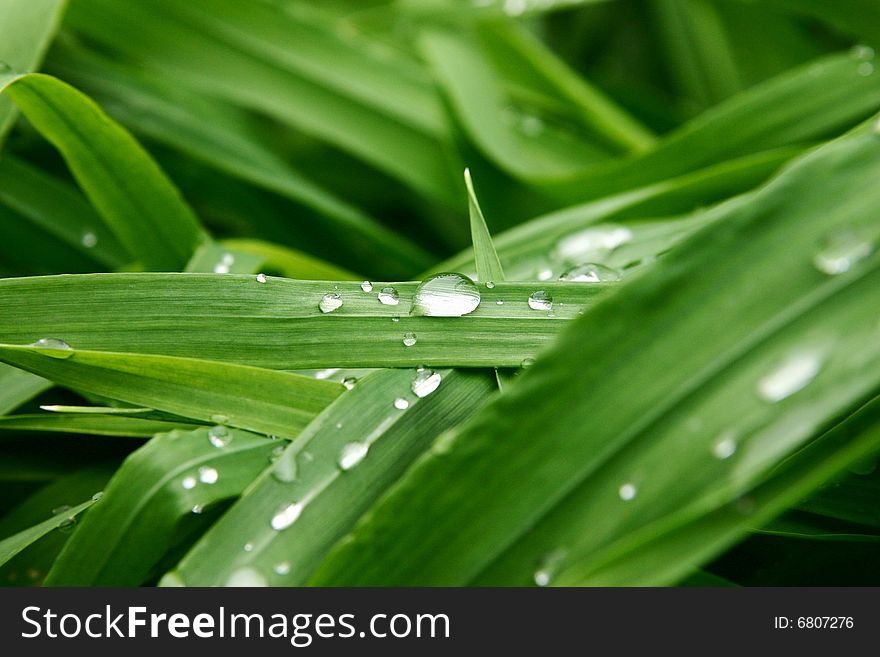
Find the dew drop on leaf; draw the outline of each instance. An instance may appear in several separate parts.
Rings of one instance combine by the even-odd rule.
[[[287,562],[282,562],[277,564],[273,568],[273,570],[277,575],[282,576],[289,574],[290,570],[290,564]]]
[[[528,304],[531,309],[536,310],[548,311],[552,309],[552,297],[548,292],[541,290],[532,293],[528,299]]]
[[[394,407],[399,410],[406,410],[409,406],[409,401],[404,398],[397,398],[394,402]]]
[[[297,475],[296,453],[291,451],[287,452],[283,451],[277,459],[271,471],[271,476],[276,480],[282,483],[288,483],[294,481]]]
[[[417,342],[417,337],[415,333],[411,332],[406,332],[403,337],[403,341],[404,346],[409,347],[414,346]]]
[[[441,385],[442,378],[440,374],[428,369],[421,369],[416,372],[416,375],[412,382],[411,387],[412,392],[419,398],[423,398],[434,392]]]
[[[558,280],[565,282],[599,282],[618,281],[621,277],[619,270],[600,264],[594,263],[585,263],[571,268],[562,273]]]
[[[459,317],[472,312],[479,306],[481,298],[480,293],[476,285],[470,278],[457,273],[440,273],[422,281],[417,288],[414,295],[411,314],[419,316],[450,317]]]
[[[62,340],[55,338],[41,338],[28,346],[36,348],[43,355],[58,359],[67,359],[73,356],[73,349],[69,344]]]
[[[189,490],[193,489],[197,484],[197,479],[193,476],[187,476],[182,480],[181,484],[184,489]]]
[[[823,241],[818,252],[814,256],[813,263],[820,272],[832,276],[850,271],[855,264],[871,255],[874,250],[874,245],[869,241],[862,238],[853,231],[845,230],[833,234]]]
[[[344,387],[348,390],[352,390],[355,386],[358,380],[354,377],[348,377],[343,379],[342,383]]]
[[[287,503],[282,505],[271,519],[271,527],[277,531],[283,530],[291,526],[299,517],[303,508],[302,504],[298,503]]]
[[[395,288],[391,287],[384,287],[378,294],[378,300],[384,305],[390,305],[395,306],[399,304],[399,294]]]
[[[628,482],[621,485],[618,490],[618,494],[621,500],[625,501],[629,501],[635,498],[637,493],[637,488],[632,482]]]
[[[219,479],[219,474],[217,470],[210,466],[204,466],[199,468],[198,472],[199,474],[199,481],[202,483],[211,485],[216,483]]]
[[[331,313],[343,306],[343,301],[340,295],[334,292],[335,293],[328,293],[324,295],[319,303],[319,308],[322,313]]]
[[[261,573],[252,567],[245,567],[236,570],[229,576],[224,585],[227,587],[267,587],[268,583],[266,577]]]
[[[86,248],[92,248],[96,246],[98,241],[97,235],[91,231],[87,231],[82,234],[81,240],[81,244]]]
[[[366,456],[369,450],[369,444],[362,442],[350,442],[343,446],[338,461],[338,465],[343,471],[347,471],[358,465]]]
[[[256,281],[259,283],[263,284],[267,282],[267,277],[266,275],[262,273],[258,273],[256,276]]]
[[[221,448],[226,447],[230,442],[232,437],[229,431],[226,427],[218,425],[209,429],[208,436],[209,441],[214,447]]]
[[[822,358],[820,354],[815,352],[803,352],[789,357],[769,373],[759,380],[757,387],[757,391],[760,397],[768,402],[777,402],[787,398],[806,387],[821,370]]]
[[[371,282],[366,280],[360,284],[360,286],[363,292],[370,292],[373,290],[373,286]]]

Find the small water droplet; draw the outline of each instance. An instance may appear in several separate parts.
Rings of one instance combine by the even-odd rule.
[[[396,289],[392,287],[384,287],[377,295],[378,300],[384,305],[390,305],[395,306],[399,304],[399,295]]]
[[[267,587],[268,583],[266,577],[261,573],[252,567],[244,567],[233,572],[225,582],[225,587]]]
[[[721,434],[713,445],[712,450],[713,455],[720,460],[724,460],[730,457],[736,452],[737,444],[734,432],[730,431],[726,431]]]
[[[391,320],[393,323],[397,323],[400,321],[400,317],[397,315],[393,315],[395,316],[392,316]]]
[[[863,62],[857,67],[857,71],[859,75],[865,77],[869,76],[873,74],[875,69],[873,63],[869,62]]]
[[[409,401],[404,398],[397,398],[394,402],[394,407],[399,410],[406,410],[409,406]]]
[[[371,282],[366,280],[360,284],[360,286],[363,292],[370,292],[373,290],[373,286]]]
[[[91,499],[95,502],[99,501],[103,497],[104,493],[103,491],[99,491],[94,494],[93,495]]]
[[[869,60],[874,58],[875,52],[872,47],[863,44],[859,44],[850,49],[850,56],[855,59],[864,60]]]
[[[777,402],[785,399],[804,388],[814,379],[821,369],[822,363],[822,358],[820,354],[815,352],[793,354],[768,374],[759,380],[757,387],[757,392],[762,399],[769,402]]]
[[[215,468],[208,466],[199,467],[199,481],[205,484],[215,484],[219,478],[219,473]]]
[[[485,284],[486,288],[489,289],[494,289],[495,287],[495,283],[492,281],[487,281]]]
[[[637,493],[637,487],[632,483],[629,482],[624,484],[619,487],[618,492],[620,499],[624,501],[629,501],[635,498]]]
[[[67,359],[73,356],[73,349],[69,344],[62,340],[55,338],[41,338],[28,346],[36,348],[43,355],[58,359]]]
[[[199,515],[203,513],[203,506],[199,504],[197,504],[192,507],[191,512],[196,515]]]
[[[82,234],[81,240],[81,244],[86,248],[92,248],[96,246],[98,241],[97,235],[91,231],[87,231]]]
[[[417,342],[417,337],[415,333],[411,332],[406,332],[403,337],[403,342],[404,346],[409,347],[414,346]]]
[[[553,278],[553,272],[550,268],[545,268],[538,271],[537,276],[538,281],[545,281],[549,280]]]
[[[273,568],[273,570],[277,575],[282,576],[289,574],[290,570],[290,564],[287,562],[282,562],[277,564]]]
[[[556,246],[556,254],[559,258],[570,261],[591,262],[600,261],[615,249],[633,239],[633,232],[627,227],[611,224],[605,224],[588,228],[569,235],[561,239]]]
[[[358,380],[354,377],[348,377],[343,379],[342,383],[344,387],[348,390],[352,390],[355,386]]]
[[[186,587],[186,585],[180,574],[175,571],[170,571],[164,575],[158,582],[158,586],[164,588],[175,588]]]
[[[232,437],[229,431],[226,427],[217,425],[209,429],[208,436],[209,441],[214,447],[221,448],[226,447],[231,441]]]
[[[265,284],[267,281],[267,276],[263,273],[258,273],[256,276],[256,280],[258,283]]]
[[[525,357],[521,362],[521,368],[526,369],[530,367],[535,363],[535,359],[530,357]]]
[[[505,0],[503,6],[504,13],[512,17],[516,17],[522,15],[527,9],[527,0]]]
[[[229,418],[226,414],[212,414],[210,420],[218,425],[222,425],[228,423]]]
[[[438,373],[428,369],[420,368],[417,372],[411,384],[411,391],[419,398],[423,398],[436,391],[442,381],[442,376]]]
[[[193,489],[197,484],[197,479],[193,476],[188,476],[183,478],[181,484],[184,489],[189,490]]]
[[[233,255],[229,253],[224,253],[220,261],[214,266],[213,271],[214,273],[223,274],[229,273],[231,268],[234,263],[235,259]]]
[[[288,483],[294,481],[297,477],[296,453],[291,451],[283,454],[277,460],[271,472],[273,478],[282,483]]]
[[[500,305],[499,306],[504,304],[504,301],[502,300],[497,300],[496,303],[496,305]]]
[[[288,503],[282,505],[271,520],[271,527],[277,531],[283,530],[291,526],[299,517],[302,512],[303,508],[302,504],[298,503]]]
[[[552,297],[548,292],[541,290],[532,293],[528,299],[528,304],[531,309],[536,310],[548,311],[552,309]]]
[[[319,304],[319,308],[322,313],[331,313],[343,306],[343,301],[339,293],[328,293],[323,296]]]
[[[575,266],[567,270],[559,277],[559,281],[576,282],[597,282],[618,281],[621,277],[621,273],[617,270],[607,266],[595,263],[586,263],[584,264]]]
[[[472,312],[479,306],[481,298],[480,293],[475,283],[469,278],[457,273],[441,273],[430,277],[421,282],[415,291],[411,314],[419,316],[450,317],[459,317]]]
[[[362,442],[350,442],[343,446],[338,461],[339,466],[343,471],[347,471],[353,468],[361,462],[366,456],[369,450],[369,445]]]
[[[540,587],[545,587],[549,585],[558,572],[566,556],[567,552],[561,549],[557,549],[549,553],[542,558],[533,576],[534,583]]]
[[[58,530],[63,533],[68,533],[72,531],[76,523],[76,517],[70,516],[62,521],[57,527]]]
[[[845,230],[836,232],[823,241],[813,260],[814,266],[820,271],[828,275],[836,275],[850,271],[855,264],[871,255],[874,250],[874,245],[851,230]]]
[[[249,552],[253,551],[254,547],[253,543],[247,542],[243,547],[243,548],[245,552]]]

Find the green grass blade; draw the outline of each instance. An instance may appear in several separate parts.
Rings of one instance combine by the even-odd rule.
[[[356,280],[362,277],[331,263],[322,260],[308,254],[280,245],[260,240],[248,239],[228,239],[222,241],[222,244],[237,252],[250,254],[260,258],[264,261],[267,270],[288,278],[307,280]]]
[[[13,415],[0,417],[0,431],[36,431],[139,438],[150,438],[158,433],[175,430],[188,431],[196,429],[197,425],[163,420],[110,415],[64,413]]]
[[[7,0],[0,5],[0,74],[10,70],[18,72],[28,72],[36,70],[59,26],[66,4],[66,0]],[[0,96],[0,147],[15,118],[14,107],[9,100]]]
[[[470,416],[493,389],[490,379],[482,374],[447,371],[435,372],[443,377],[437,390],[419,399],[411,390],[418,373],[411,370],[383,370],[359,380],[353,389],[327,408],[280,456],[272,469],[255,482],[229,512],[210,530],[178,566],[175,574],[188,585],[222,585],[243,571],[255,573],[275,585],[302,585],[330,546],[347,533],[362,514],[429,444],[433,437]],[[303,504],[302,513],[290,527],[278,532],[271,521],[280,508],[292,503]],[[410,405],[405,409],[397,409],[395,399],[406,399]],[[342,467],[346,446],[350,446],[351,462]],[[367,448],[366,456],[356,450]]]
[[[52,586],[140,585],[144,583],[165,552],[173,547],[180,534],[204,529],[201,514],[210,515],[212,509],[237,496],[267,466],[272,450],[280,443],[240,431],[229,430],[227,445],[218,448],[209,441],[208,428],[192,432],[161,434],[130,456],[109,482],[99,503],[81,523],[55,563],[45,582]]]
[[[110,228],[133,256],[151,270],[180,270],[204,236],[197,219],[173,185],[146,152],[124,128],[114,122],[87,97],[60,80],[40,74],[29,74],[0,82],[0,90],[11,99],[28,119],[63,155],[74,176]]]
[[[0,541],[0,565],[5,564],[19,553],[52,531],[70,523],[73,518],[94,504],[94,500],[88,500],[32,527],[22,531],[10,537]]]
[[[50,388],[52,383],[43,378],[13,367],[0,364],[0,416],[5,415]]]
[[[877,136],[864,130],[800,158],[755,195],[719,207],[717,221],[603,299],[564,333],[551,349],[510,388],[412,470],[317,571],[315,584],[395,584],[528,583],[546,558],[561,549],[566,556],[553,558],[553,568],[587,567],[602,548],[658,519],[698,505],[706,512],[737,498],[826,425],[880,388],[874,305],[880,302],[880,257],[865,257],[846,275],[826,276],[813,261],[824,267],[823,242],[837,231],[853,231],[870,245],[879,238],[873,209],[880,195],[869,183],[880,171]],[[728,428],[737,427],[732,458],[721,458],[712,450]],[[684,558],[667,566],[692,569],[699,564]],[[797,380],[794,388],[776,389],[776,383]],[[749,293],[760,279],[761,299]]]
[[[239,427],[269,434],[293,436],[344,390],[341,385],[298,375],[234,364],[174,357],[74,350],[64,351],[7,345],[1,345],[0,360],[39,374],[61,385],[199,420]]]
[[[29,344],[41,338],[58,338],[77,349],[144,354],[159,354],[247,364],[276,369],[303,369],[333,367],[497,366],[516,367],[552,340],[564,325],[616,283],[500,283],[491,289],[481,289],[481,304],[473,313],[457,318],[409,316],[417,283],[372,283],[372,290],[366,293],[358,282],[295,281],[268,277],[264,284],[255,277],[229,274],[167,274],[143,273],[64,276],[0,280],[0,343]],[[47,364],[47,358],[18,349],[14,358],[42,371],[51,366],[55,375],[65,369],[65,360]],[[530,294],[545,290],[553,299],[552,310],[532,309],[527,302]],[[343,304],[338,310],[324,314],[318,306],[326,294],[339,294]],[[383,305],[377,298],[381,290],[392,285],[400,297],[397,305]],[[412,346],[403,345],[404,333],[415,332],[418,342]],[[12,351],[6,348],[4,358],[12,359]],[[127,359],[122,353],[111,358]]]
[[[213,241],[208,241],[198,247],[184,269],[185,272],[205,273],[205,272],[241,274],[253,274],[258,272],[264,264],[264,259],[258,255],[236,251]]]
[[[465,184],[467,189],[471,232],[473,247],[474,259],[478,280],[482,282],[499,282],[504,281],[504,272],[483,215],[473,187],[470,171],[465,168],[464,175]]]

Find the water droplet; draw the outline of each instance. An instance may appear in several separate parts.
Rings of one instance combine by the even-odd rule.
[[[355,386],[358,380],[354,377],[348,377],[343,379],[342,383],[344,387],[348,390],[352,390]]]
[[[629,501],[635,498],[637,493],[637,487],[632,483],[627,482],[619,487],[618,492],[620,499],[625,501]]]
[[[103,491],[99,491],[92,495],[91,499],[95,502],[99,501],[103,497],[104,493]]]
[[[806,387],[821,370],[822,358],[818,352],[793,354],[767,375],[760,379],[757,386],[758,395],[767,402],[777,402],[783,400]]]
[[[487,281],[485,284],[486,288],[489,289],[494,289],[495,287],[495,283],[492,281]]]
[[[340,295],[334,292],[335,293],[328,293],[323,296],[319,304],[319,308],[322,313],[331,313],[343,306],[343,302]]]
[[[421,316],[448,317],[458,317],[473,312],[480,304],[480,293],[475,283],[469,278],[457,273],[440,273],[422,281],[417,288],[415,292],[411,314]]]
[[[184,489],[189,490],[193,489],[197,484],[197,479],[193,476],[188,476],[183,478],[181,484]]]
[[[397,398],[394,402],[394,407],[399,410],[406,410],[409,406],[409,401],[404,398]]]
[[[276,462],[280,456],[284,453],[285,447],[286,446],[280,445],[272,449],[269,459],[270,463]]]
[[[874,58],[875,52],[873,48],[864,44],[860,44],[853,47],[850,51],[850,56],[855,59],[864,60],[869,60]]]
[[[165,574],[158,582],[158,586],[164,588],[174,587],[178,588],[182,587],[186,587],[186,585],[180,574],[175,571],[172,571]]]
[[[343,446],[338,461],[338,466],[344,471],[350,470],[360,463],[366,456],[369,450],[369,445],[362,442],[350,442]]]
[[[63,520],[57,527],[58,530],[63,533],[67,533],[72,531],[76,523],[76,518],[72,516]]]
[[[281,506],[271,520],[271,527],[278,531],[284,530],[292,525],[299,517],[302,512],[303,508],[302,504],[298,503],[288,503]]]
[[[291,451],[281,455],[277,460],[271,472],[273,478],[282,483],[288,483],[294,481],[297,477],[296,453]]]
[[[866,77],[873,74],[875,69],[873,63],[869,62],[862,62],[857,68],[858,75]]]
[[[290,573],[290,564],[287,562],[277,563],[273,568],[273,570],[277,575],[284,576]]]
[[[547,311],[552,309],[552,297],[548,292],[541,290],[543,291],[537,291],[531,294],[528,299],[528,304],[531,309],[536,310],[543,310]]]
[[[235,259],[233,255],[229,253],[224,253],[220,261],[214,266],[213,271],[214,273],[223,274],[229,273]]]
[[[730,457],[736,452],[737,444],[734,432],[730,431],[726,431],[721,434],[712,447],[712,452],[715,457],[719,459],[724,460]]]
[[[92,248],[96,246],[98,241],[97,235],[91,231],[87,231],[82,234],[81,240],[81,244],[86,248]]]
[[[874,250],[874,245],[869,241],[862,238],[852,230],[844,230],[833,234],[823,241],[819,251],[814,257],[813,262],[816,268],[823,273],[830,275],[842,274],[852,269],[855,264],[871,255]]]
[[[213,484],[217,482],[219,478],[219,473],[215,468],[208,466],[199,467],[199,481],[205,484]]]
[[[552,269],[547,268],[543,268],[537,272],[536,278],[540,281],[545,281],[553,279],[553,273]]]
[[[191,512],[196,515],[199,515],[203,513],[203,506],[199,504],[197,504],[192,507]]]
[[[209,442],[215,447],[220,448],[226,447],[230,443],[232,436],[226,427],[217,425],[209,430],[208,435]]]
[[[317,371],[314,376],[316,379],[323,380],[327,379],[331,377],[339,371],[339,368],[328,368],[321,370]]]
[[[549,553],[542,558],[533,576],[534,583],[540,587],[545,587],[549,585],[558,572],[566,556],[567,552],[561,549],[557,549]]]
[[[392,287],[384,287],[378,294],[378,299],[382,304],[395,306],[399,304],[399,295],[396,289]]]
[[[504,301],[502,300],[497,300],[496,303],[496,305],[500,305],[499,306],[504,304]]]
[[[575,266],[567,270],[559,277],[559,281],[576,282],[597,282],[618,281],[621,277],[621,273],[617,270],[607,266],[595,263],[588,263]]]
[[[527,9],[527,0],[505,0],[503,6],[504,13],[512,17],[516,17],[522,15]]]
[[[434,392],[441,385],[442,378],[440,374],[431,370],[420,368],[417,372],[415,377],[411,385],[412,392],[419,398],[423,398]]]
[[[584,261],[599,261],[620,246],[632,240],[633,234],[631,230],[622,226],[611,224],[594,226],[567,236],[561,239],[556,246],[556,253],[558,257],[565,260]]]
[[[522,369],[526,369],[530,367],[534,364],[535,360],[536,359],[529,357],[527,357],[522,360],[521,365]]]
[[[360,286],[363,292],[370,292],[373,290],[373,286],[371,282],[366,280],[360,284]]]
[[[267,587],[268,583],[266,577],[252,567],[244,567],[233,572],[225,582],[225,587]]]
[[[228,415],[218,413],[211,416],[211,421],[219,425],[222,425],[228,423],[229,419]]]
[[[72,507],[68,505],[62,505],[52,509],[51,513],[53,516],[70,511]]]
[[[398,315],[394,315],[391,319],[393,323],[396,323],[400,321],[400,319]]]
[[[411,332],[406,332],[403,337],[403,342],[404,346],[409,347],[414,346],[417,342],[417,337],[415,333]]]
[[[256,276],[256,280],[258,283],[265,284],[267,281],[267,276],[263,273],[258,273]]]
[[[244,552],[249,552],[253,551],[254,547],[253,543],[248,542],[243,547]]]
[[[39,350],[39,353],[53,358],[62,359],[67,359],[73,356],[73,351],[71,346],[64,341],[56,338],[42,338],[29,345]]]

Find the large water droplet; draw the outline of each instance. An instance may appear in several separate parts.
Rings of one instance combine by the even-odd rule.
[[[617,281],[621,279],[621,274],[618,270],[600,264],[592,263],[585,263],[587,264],[578,265],[567,270],[559,277],[559,281],[576,282],[598,282]]]
[[[91,231],[85,231],[82,235],[81,240],[81,244],[86,248],[92,248],[96,246],[98,241],[97,235]]]
[[[266,577],[261,573],[252,567],[245,567],[236,570],[229,576],[225,583],[225,587],[267,587],[268,583]]]
[[[874,249],[873,244],[850,230],[846,230],[835,233],[825,240],[814,257],[813,262],[816,268],[823,273],[830,275],[842,274],[852,269],[855,264],[871,255]]]
[[[584,261],[600,260],[615,249],[631,240],[634,235],[631,230],[623,226],[607,224],[606,225],[594,226],[567,236],[563,238],[557,243],[556,250],[557,256],[565,260]]]
[[[205,484],[215,484],[219,479],[219,473],[215,468],[208,466],[199,467],[199,481]]]
[[[197,481],[196,477],[192,476],[185,476],[182,481],[181,484],[184,489],[189,490],[193,489],[197,485]]]
[[[215,447],[222,448],[228,445],[231,441],[232,437],[229,431],[226,427],[217,425],[209,429],[208,436],[209,442]]]
[[[542,291],[537,291],[531,294],[528,299],[528,304],[531,309],[536,310],[548,311],[552,309],[552,297],[548,292],[541,290]]]
[[[406,410],[409,406],[409,401],[404,398],[397,398],[394,402],[394,407],[399,410]]]
[[[850,52],[850,56],[855,59],[864,60],[869,60],[874,58],[875,52],[872,47],[863,44],[859,44],[851,48]]]
[[[363,292],[370,292],[373,290],[373,286],[371,282],[366,280],[360,284],[360,286]]]
[[[857,73],[861,76],[865,77],[869,76],[873,74],[875,69],[874,64],[870,62],[862,62],[857,68]]]
[[[271,527],[278,531],[284,530],[292,525],[299,517],[302,512],[303,508],[302,504],[298,503],[288,503],[281,506],[271,520]]]
[[[417,337],[415,333],[411,332],[406,332],[403,337],[403,341],[404,346],[409,347],[414,346],[417,342]]]
[[[632,482],[628,482],[621,485],[618,490],[618,494],[621,500],[629,501],[635,498],[637,493],[637,488]]]
[[[73,356],[73,351],[71,346],[64,341],[56,338],[41,338],[28,346],[36,348],[43,355],[58,359],[67,359]]]
[[[434,392],[441,385],[442,378],[440,374],[428,369],[419,369],[416,373],[416,375],[412,382],[411,387],[412,392],[419,398],[423,398]]]
[[[805,352],[790,356],[771,372],[759,380],[757,390],[760,397],[769,402],[777,402],[783,400],[806,387],[821,370],[822,358],[818,352]]]
[[[349,442],[342,449],[338,461],[339,467],[344,471],[350,470],[360,463],[366,456],[369,450],[369,445],[362,442]]]
[[[324,295],[319,303],[319,308],[322,313],[331,313],[343,306],[343,301],[339,293],[328,293]]]
[[[480,293],[475,283],[469,278],[457,273],[440,273],[421,282],[415,292],[411,314],[422,316],[447,317],[459,317],[474,311],[480,304]]]
[[[396,289],[392,287],[384,287],[378,294],[378,299],[382,304],[395,306],[399,304],[399,295]]]

